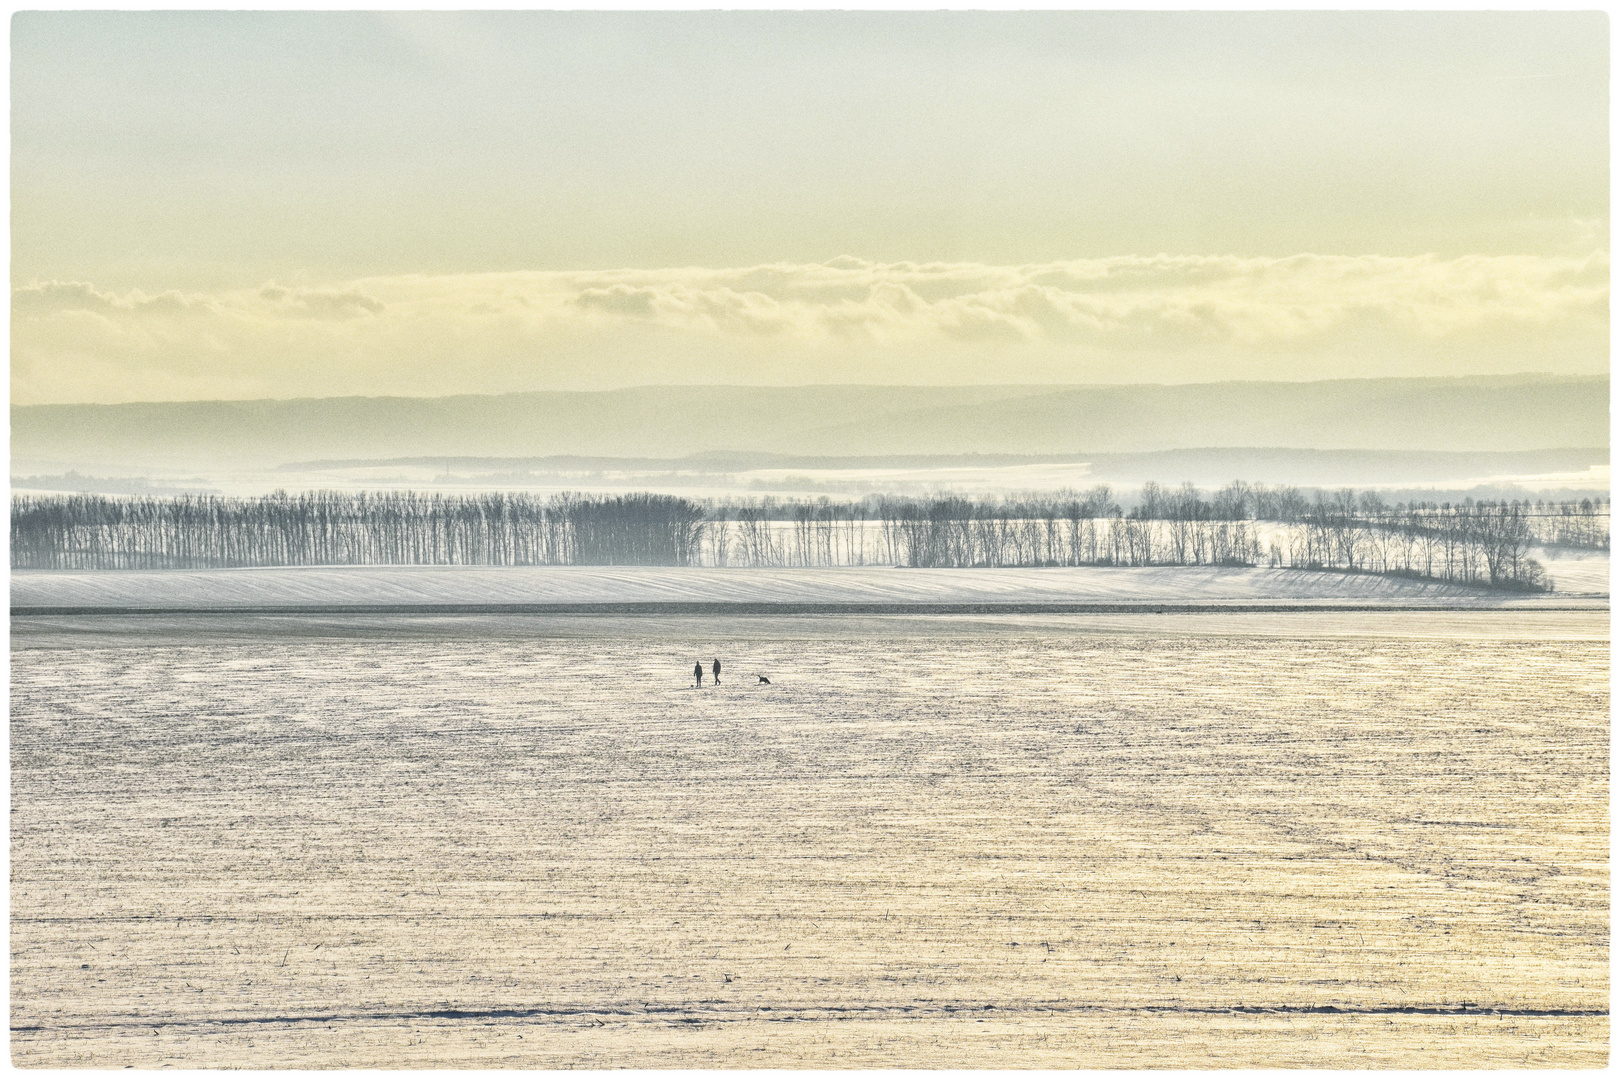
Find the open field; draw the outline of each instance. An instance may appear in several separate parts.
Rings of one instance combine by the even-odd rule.
[[[1555,592],[1567,595],[1609,595],[1611,564],[1609,553],[1568,549],[1545,549],[1533,553],[1546,569]]]
[[[794,569],[663,567],[534,567],[348,566],[178,571],[13,571],[11,578],[12,608],[255,608],[389,605],[812,604],[832,605],[1204,603],[1292,601],[1502,605],[1523,603],[1535,598],[1445,583],[1326,571],[1212,567],[905,569],[890,567]],[[1608,555],[1600,552],[1549,556],[1548,573],[1562,596],[1608,596]]]
[[[1608,1044],[1608,611],[1494,611],[876,618],[171,615],[12,618],[12,1059],[19,1066],[1525,1066],[1605,1064]],[[723,686],[689,689],[693,658],[727,660]]]

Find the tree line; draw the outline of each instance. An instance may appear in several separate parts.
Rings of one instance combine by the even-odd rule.
[[[117,498],[98,495],[23,497],[13,499],[11,529],[12,563],[15,568],[86,569],[149,569],[323,565],[689,565],[699,562],[706,509],[682,498],[650,494],[603,497],[561,496],[545,499],[523,494],[496,493],[473,495],[314,492],[247,498],[203,496]]]
[[[1608,499],[1556,503],[1517,501],[1388,504],[1375,492],[1305,490],[1235,483],[1214,492],[1146,483],[1127,511],[1109,487],[997,499],[869,497],[855,502],[772,499],[700,502],[664,494],[535,496],[526,494],[311,493],[250,498],[71,495],[20,497],[12,500],[12,566],[21,569],[140,569],[318,565],[668,565],[829,567],[879,564],[924,567],[1224,565],[1338,569],[1518,588],[1540,588],[1545,577],[1528,552],[1536,544],[1608,549]]]

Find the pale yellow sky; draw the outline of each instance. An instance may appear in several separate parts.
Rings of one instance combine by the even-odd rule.
[[[1607,20],[1601,13],[734,13],[598,14],[23,13],[13,18],[13,402],[356,394],[431,394],[693,382],[1107,382],[1608,370]]]

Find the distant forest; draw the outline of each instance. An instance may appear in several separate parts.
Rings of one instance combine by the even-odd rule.
[[[666,495],[536,497],[520,494],[314,493],[253,498],[68,495],[14,498],[11,529],[12,562],[17,569],[145,569],[339,565],[658,565],[831,567],[875,564],[926,567],[1221,565],[1340,569],[1521,589],[1542,589],[1545,576],[1529,552],[1535,545],[1609,549],[1609,500],[1386,504],[1376,492],[1310,491],[1237,482],[1209,494],[1189,484],[1173,489],[1149,482],[1127,513],[1107,486],[1046,496],[985,500],[963,498],[700,502]]]

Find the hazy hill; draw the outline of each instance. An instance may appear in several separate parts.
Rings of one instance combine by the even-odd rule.
[[[743,452],[710,452],[675,458],[555,456],[539,457],[411,457],[383,459],[320,460],[292,463],[281,471],[290,476],[392,467],[433,472],[480,485],[534,481],[549,477],[589,478],[640,474],[651,483],[678,475],[716,477],[765,470],[827,480],[841,473],[924,474],[966,470],[988,471],[1046,464],[1086,465],[1085,476],[1101,482],[1139,484],[1147,480],[1217,486],[1237,478],[1298,485],[1375,486],[1473,482],[1496,476],[1579,473],[1609,461],[1608,447],[1579,447],[1518,451],[1465,452],[1384,450],[1318,450],[1220,447],[1123,453],[1019,455],[1009,454],[809,456]],[[90,483],[78,475],[13,478],[23,487],[115,493],[150,490],[136,481]]]
[[[904,387],[864,386],[750,387],[648,387],[599,392],[561,392],[434,398],[351,398],[22,406],[11,410],[13,471],[57,471],[69,468],[201,468],[228,463],[270,465],[292,461],[420,456],[537,456],[563,454],[667,458],[714,451],[812,455],[1121,453],[1205,447],[1467,451],[1506,451],[1609,445],[1608,378],[1531,376],[1485,378],[1344,380],[1296,383],[1236,382],[1188,385]]]

